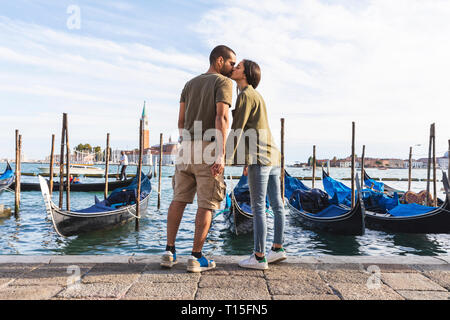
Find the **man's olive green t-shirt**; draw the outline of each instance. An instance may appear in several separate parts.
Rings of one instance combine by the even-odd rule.
[[[235,108],[232,112],[233,120],[231,128],[231,132],[227,140],[227,164],[238,165],[247,165],[256,164],[270,166],[279,166],[281,163],[281,154],[277,148],[269,127],[268,117],[265,103],[261,95],[250,85],[241,92],[237,98]]]
[[[202,121],[202,136],[205,131],[209,129],[215,129],[216,109],[216,103],[221,102],[225,103],[231,106],[232,102],[232,80],[218,73],[205,73],[194,78],[187,82],[181,94],[180,101],[185,103],[185,115],[184,128],[190,132],[191,137],[182,137],[186,140],[202,140],[200,136],[194,137],[194,121]]]

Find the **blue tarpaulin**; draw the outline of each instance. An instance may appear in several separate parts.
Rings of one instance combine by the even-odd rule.
[[[367,187],[367,188],[383,193],[384,191],[384,183],[375,181],[376,180],[370,179],[365,179],[364,182]]]
[[[95,204],[92,206],[84,209],[73,211],[80,213],[94,213],[110,211],[116,210],[120,206],[133,205],[136,201],[136,195],[138,184],[138,180],[136,176],[132,181],[129,186],[122,188],[118,188],[113,190],[109,196],[105,200],[101,201],[95,196]],[[144,199],[151,191],[151,182],[145,174],[141,173],[141,192],[140,199]]]
[[[425,206],[417,204],[414,203],[410,204],[400,204],[394,208],[388,211],[389,214],[396,217],[402,217],[413,216],[427,213],[431,211],[437,209],[434,207]]]

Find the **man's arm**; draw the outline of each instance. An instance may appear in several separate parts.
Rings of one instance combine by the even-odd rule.
[[[217,139],[222,143],[218,146],[219,150],[218,149],[219,153],[216,158],[216,163],[212,166],[211,170],[213,175],[215,176],[222,173],[225,165],[225,159],[224,161],[226,144],[227,133],[229,125],[229,105],[223,102],[217,102],[216,105],[216,112],[215,127],[217,131],[217,135],[221,135],[221,139]]]
[[[181,137],[182,133],[182,129],[184,128],[185,116],[185,102],[180,102],[180,106],[178,120],[178,124],[179,134]]]

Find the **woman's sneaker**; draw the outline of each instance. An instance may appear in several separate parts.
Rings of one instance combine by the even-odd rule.
[[[247,268],[262,270],[264,270],[268,269],[268,263],[266,257],[265,257],[261,260],[257,260],[254,253],[250,257],[240,261],[239,264],[240,267]]]
[[[268,263],[272,263],[282,261],[288,258],[284,249],[285,248],[281,248],[276,251],[272,250],[272,249],[268,251],[267,258]]]
[[[177,260],[176,253],[171,254],[173,253],[170,251],[165,251],[161,258],[161,262],[160,265],[161,267],[170,268],[178,262]]]
[[[209,260],[205,258],[207,257],[202,256],[201,258],[197,258],[191,255],[188,260],[187,267],[187,271],[190,272],[200,272],[208,270],[213,269],[216,267],[214,260]]]

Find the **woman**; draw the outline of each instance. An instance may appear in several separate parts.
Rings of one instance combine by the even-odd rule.
[[[286,259],[286,254],[282,246],[284,238],[284,208],[282,200],[280,182],[280,165],[281,155],[275,145],[270,131],[265,103],[260,94],[255,90],[260,81],[261,73],[258,64],[249,60],[242,60],[233,71],[231,78],[236,81],[239,92],[233,112],[233,122],[231,127],[234,137],[229,136],[227,144],[234,142],[233,164],[243,164],[248,166],[248,179],[253,217],[254,235],[254,252],[250,257],[239,262],[239,266],[246,268],[261,269],[267,269],[269,263]],[[265,250],[267,229],[266,222],[266,195],[270,196],[269,201],[274,213],[274,242],[266,257]],[[247,138],[250,143],[246,143]]]

